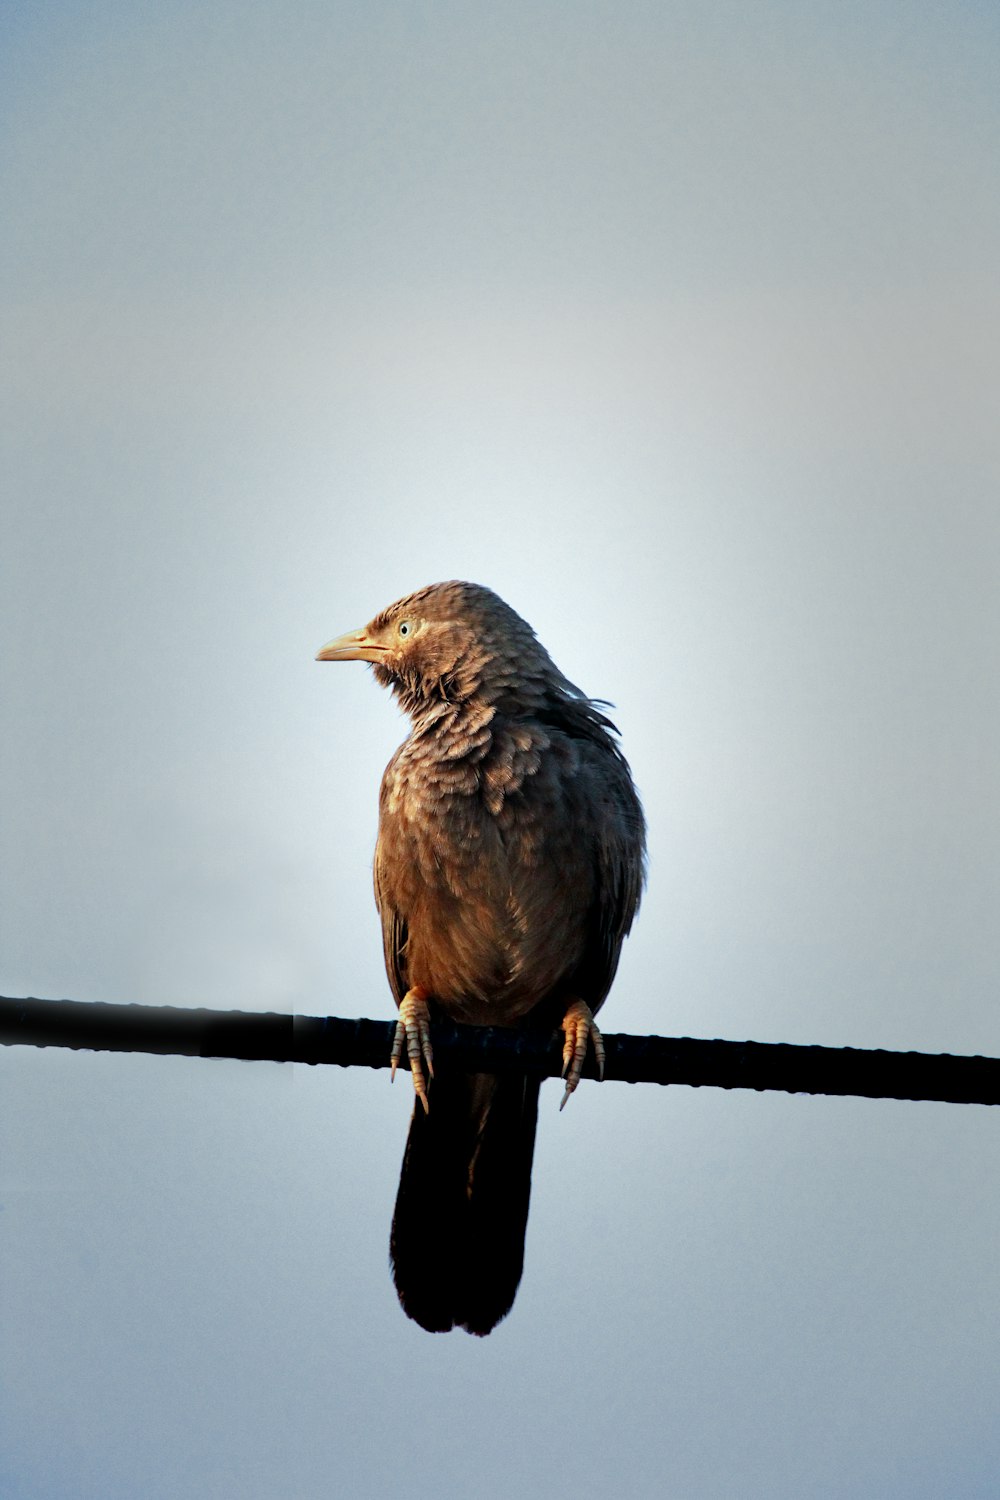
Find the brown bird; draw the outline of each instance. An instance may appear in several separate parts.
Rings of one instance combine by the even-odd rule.
[[[390,605],[365,627],[327,643],[317,660],[367,660],[380,684],[392,689],[413,723],[383,775],[374,874],[387,974],[399,1010],[392,1072],[406,1051],[417,1093],[391,1230],[390,1259],[403,1310],[427,1330],[488,1334],[510,1309],[521,1277],[540,1080],[516,1076],[434,1074],[430,1027],[435,1016],[475,1024],[564,1030],[564,1102],[577,1086],[590,1038],[602,1071],[604,1050],[594,1018],[612,983],[622,944],[639,904],[644,868],[644,822],[629,770],[601,708],[561,674],[526,622],[494,593],[478,585],[451,581],[426,587]]]

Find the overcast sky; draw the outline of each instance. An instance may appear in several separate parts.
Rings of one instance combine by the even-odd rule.
[[[988,5],[533,3],[39,4],[6,8],[0,41],[3,447],[0,993],[390,1017],[370,875],[380,774],[405,725],[365,668],[314,663],[318,646],[412,588],[455,576],[490,584],[528,619],[570,679],[612,701],[649,819],[647,896],[602,1019],[605,1030],[1000,1054],[1000,819],[996,777],[1000,726],[1000,12]],[[387,1235],[411,1099],[383,1073],[3,1048],[0,1058],[0,1487],[4,1500],[405,1500],[551,1498],[993,1500],[1000,1468],[1000,1112],[983,1108],[584,1084],[561,1116],[555,1083],[543,1089],[525,1278],[511,1317],[486,1341],[425,1334],[400,1313],[387,1272]]]

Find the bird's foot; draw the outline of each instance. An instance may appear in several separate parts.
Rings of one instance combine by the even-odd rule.
[[[588,1038],[593,1044],[599,1079],[603,1079],[605,1056],[603,1039],[594,1019],[593,1012],[585,1002],[576,999],[568,1007],[561,1024],[565,1037],[562,1076],[565,1080],[565,1091],[560,1106],[560,1112],[579,1083],[587,1050]]]
[[[430,1038],[429,1011],[427,1004],[428,992],[421,986],[415,986],[409,990],[400,1003],[391,1056],[391,1076],[394,1081],[397,1067],[405,1052],[408,1057],[415,1091],[425,1112],[429,1113],[428,1082],[434,1077],[433,1054]]]

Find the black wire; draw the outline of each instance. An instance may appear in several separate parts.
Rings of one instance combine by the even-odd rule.
[[[606,1080],[962,1103],[1000,1104],[1000,1060],[986,1057],[811,1046],[605,1034]],[[379,1068],[388,1066],[395,1023],[280,1014],[0,997],[0,1044],[22,1045]],[[431,1027],[436,1064],[470,1072],[528,1071],[543,1076],[560,1075],[562,1037],[504,1028],[483,1028],[437,1023]],[[592,1057],[583,1074],[596,1077]]]

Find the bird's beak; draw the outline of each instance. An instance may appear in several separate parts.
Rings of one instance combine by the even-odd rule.
[[[373,662],[380,660],[386,653],[387,648],[370,638],[364,629],[349,632],[326,643],[317,654],[316,661],[336,661],[359,660]]]

